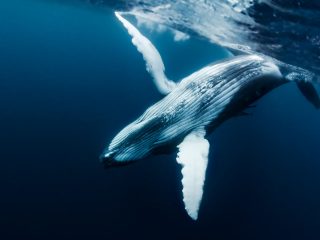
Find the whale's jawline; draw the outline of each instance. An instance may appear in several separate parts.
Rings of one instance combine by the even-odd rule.
[[[103,163],[103,168],[105,169],[116,168],[120,168],[122,167],[131,165],[137,162],[138,161],[132,161],[128,160],[130,161],[123,161],[119,162],[117,161],[113,161],[110,163],[111,162],[101,161],[102,165]]]

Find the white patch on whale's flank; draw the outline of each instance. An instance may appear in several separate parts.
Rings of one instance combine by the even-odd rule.
[[[183,199],[187,213],[192,219],[197,220],[199,208],[201,201],[203,193],[203,189],[205,178],[205,174],[207,166],[208,161],[209,147],[209,142],[204,138],[205,134],[205,130],[202,128],[194,131],[185,137],[182,143],[178,145],[179,151],[177,158],[177,162],[182,165],[182,171]]]
[[[146,63],[147,70],[152,76],[154,80],[155,84],[160,92],[164,94],[168,94],[177,85],[173,81],[169,80],[164,73],[165,69],[162,59],[159,53],[152,43],[135,28],[130,22],[123,18],[119,12],[115,12],[116,17],[117,17],[128,31],[128,32],[132,37],[132,43],[136,46],[138,51],[142,54],[144,59]]]

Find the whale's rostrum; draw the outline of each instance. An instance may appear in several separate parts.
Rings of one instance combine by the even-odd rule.
[[[316,106],[320,108],[319,92],[317,86],[319,81],[315,76],[301,72],[292,72],[288,73],[288,69],[283,70],[283,66],[279,66],[271,60],[262,56],[253,54],[247,54],[236,56],[214,63],[203,68],[175,83],[167,78],[164,73],[164,66],[160,54],[148,39],[144,36],[129,22],[120,13],[116,13],[117,18],[121,21],[133,39],[133,43],[143,55],[149,71],[153,77],[160,92],[168,93],[163,99],[151,106],[137,119],[127,126],[115,136],[101,156],[102,161],[106,167],[124,165],[150,155],[166,152],[174,147],[178,147],[177,161],[182,167],[182,175],[183,199],[186,211],[192,219],[197,220],[198,212],[202,197],[209,152],[209,142],[205,137],[222,123],[232,117],[240,115],[251,104],[276,87],[289,82],[296,82],[306,98]]]

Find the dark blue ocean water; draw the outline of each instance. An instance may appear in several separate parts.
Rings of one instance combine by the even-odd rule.
[[[104,148],[116,133],[142,113],[150,105],[161,99],[148,74],[141,56],[132,45],[129,37],[110,9],[98,9],[85,7],[81,5],[64,5],[50,2],[12,0],[0,2],[0,225],[0,239],[220,239],[320,239],[320,112],[314,109],[302,96],[294,85],[287,85],[275,90],[258,102],[251,116],[235,118],[222,125],[211,137],[211,150],[203,199],[197,223],[193,221],[185,213],[181,195],[180,168],[175,161],[175,155],[151,157],[126,167],[104,170],[98,158]],[[163,56],[169,78],[179,79],[210,62],[227,56],[226,52],[218,47],[193,39],[176,44],[169,33],[159,34],[154,32],[148,34]]]

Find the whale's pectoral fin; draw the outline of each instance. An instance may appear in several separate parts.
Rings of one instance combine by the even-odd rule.
[[[209,146],[209,142],[205,138],[205,130],[202,128],[192,132],[184,138],[183,142],[177,146],[179,150],[177,157],[177,162],[182,165],[182,171],[183,199],[187,213],[192,219],[196,220],[198,216],[198,212],[202,197],[203,193],[203,188],[205,179],[205,175],[208,161]]]
[[[152,75],[155,84],[159,91],[163,94],[167,94],[172,91],[176,87],[176,83],[168,79],[164,73],[165,69],[161,56],[154,45],[150,41],[150,40],[140,33],[140,31],[127,20],[124,18],[120,12],[115,12],[116,16],[127,30],[129,34],[132,38],[132,42],[134,46],[136,46],[137,50],[142,54],[146,64],[147,71]]]

